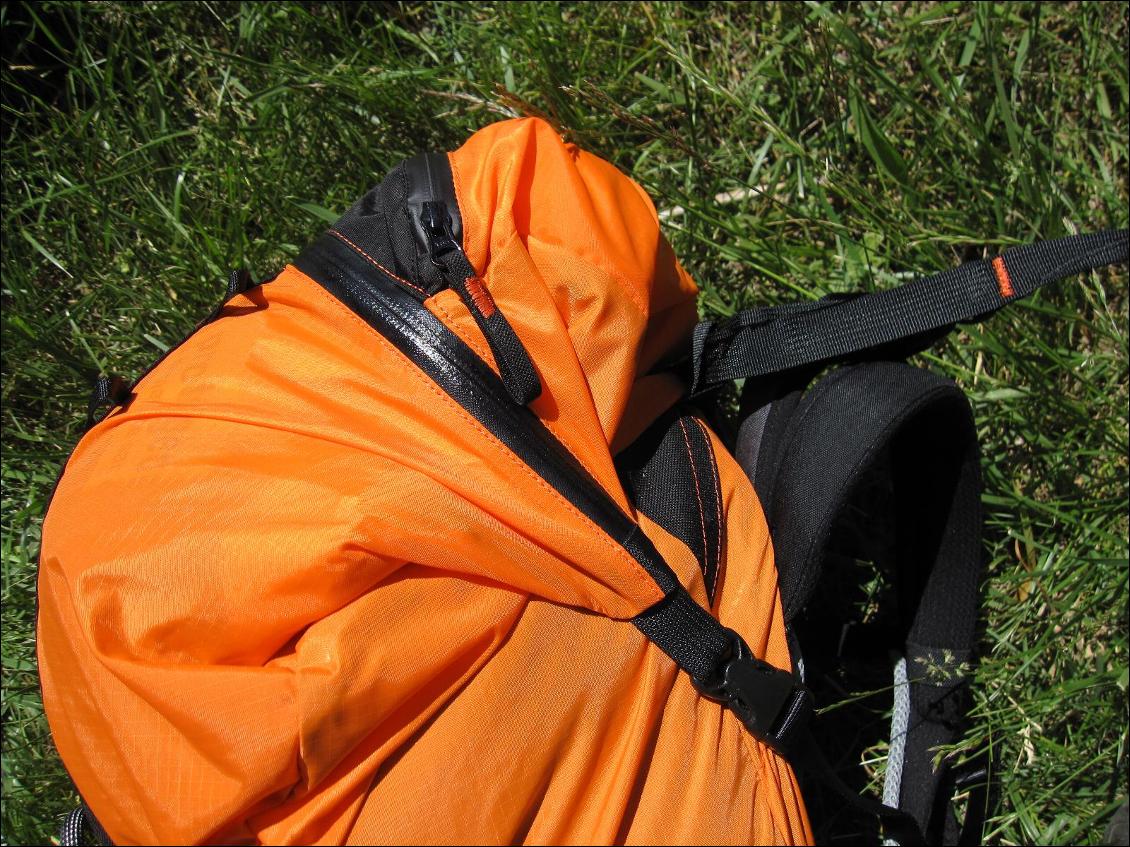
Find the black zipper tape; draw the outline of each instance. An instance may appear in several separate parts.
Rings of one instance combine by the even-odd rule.
[[[654,581],[665,597],[631,621],[687,673],[701,693],[731,708],[750,732],[786,756],[795,748],[804,731],[812,699],[791,675],[756,659],[740,636],[720,623],[694,601],[644,533],[528,408],[515,402],[504,382],[454,333],[444,325],[409,290],[339,238],[327,232],[299,256],[294,264],[370,325],[554,489],[630,555]]]
[[[462,341],[413,296],[337,238],[325,234],[295,260],[295,265],[366,321],[532,469],[611,538],[629,552],[666,594],[680,585],[677,578],[633,520],[625,514],[570,453],[529,409],[515,404],[498,376]]]
[[[518,405],[527,405],[540,396],[542,389],[541,382],[527,350],[491,296],[454,235],[451,214],[443,201],[427,201],[423,205],[420,217],[427,240],[430,259],[433,265],[440,269],[449,284],[461,297],[489,344],[508,394]]]

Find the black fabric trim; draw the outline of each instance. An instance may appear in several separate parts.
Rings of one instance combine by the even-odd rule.
[[[336,221],[334,230],[392,275],[411,282],[421,300],[447,287],[448,283],[440,268],[431,263],[427,240],[423,237],[420,209],[422,203],[433,198],[422,196],[429,192],[427,181],[427,167],[440,167],[439,154],[426,154],[402,162],[388,172],[382,181],[366,193]],[[453,186],[448,182],[435,188],[455,193]],[[461,220],[457,212],[452,214],[453,225],[461,226]]]
[[[723,555],[724,529],[719,476],[712,443],[695,416],[670,413],[660,419],[616,458],[616,466],[624,488],[636,508],[685,544],[694,555],[702,572],[709,601],[713,603]]]
[[[530,410],[513,402],[500,378],[454,333],[404,289],[332,235],[323,235],[293,263],[366,321],[568,501],[632,555],[665,594],[680,586],[677,579],[651,542],[567,450]]]
[[[709,468],[709,482],[704,483],[703,499],[706,505],[707,538],[714,541],[713,547],[708,549],[705,563],[704,576],[709,600],[712,605],[716,596],[718,583],[725,557],[726,544],[721,479],[717,458],[712,442],[708,436],[706,426],[701,420],[694,419],[696,432],[702,436],[702,450]]]

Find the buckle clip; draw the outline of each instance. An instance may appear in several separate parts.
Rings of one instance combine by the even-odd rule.
[[[812,714],[812,695],[806,687],[798,683],[792,675],[756,658],[744,640],[735,631],[727,630],[731,640],[730,650],[724,655],[714,678],[699,685],[699,689],[704,695],[727,705],[739,718],[748,731],[780,754],[787,757],[795,748],[794,742]]]

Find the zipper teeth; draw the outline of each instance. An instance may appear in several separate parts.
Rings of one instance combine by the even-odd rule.
[[[386,268],[361,248],[339,231],[331,227],[328,232],[339,239],[351,248],[390,279],[410,288],[417,292],[425,298],[428,296],[426,291],[421,287],[395,274]]]
[[[665,594],[680,585],[676,576],[635,523],[528,408],[511,403],[504,384],[464,343],[402,287],[392,284],[395,277],[378,264],[370,263],[382,272],[379,280],[355,267],[364,257],[347,248],[338,238],[325,237],[296,261],[296,265],[362,317],[398,349],[526,465],[640,565]],[[457,392],[461,385],[469,388],[461,398]],[[538,468],[543,463],[548,474]],[[457,377],[446,376],[455,370]]]
[[[424,157],[424,162],[427,185],[429,196],[434,199],[437,198],[431,164],[431,159],[433,154],[428,153]]]

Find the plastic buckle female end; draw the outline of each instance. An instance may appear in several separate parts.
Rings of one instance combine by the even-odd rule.
[[[702,687],[703,693],[726,704],[738,717],[749,732],[782,756],[790,758],[804,732],[813,711],[813,699],[808,689],[797,682],[793,675],[756,658],[742,638],[731,630],[732,647],[711,684]]]

